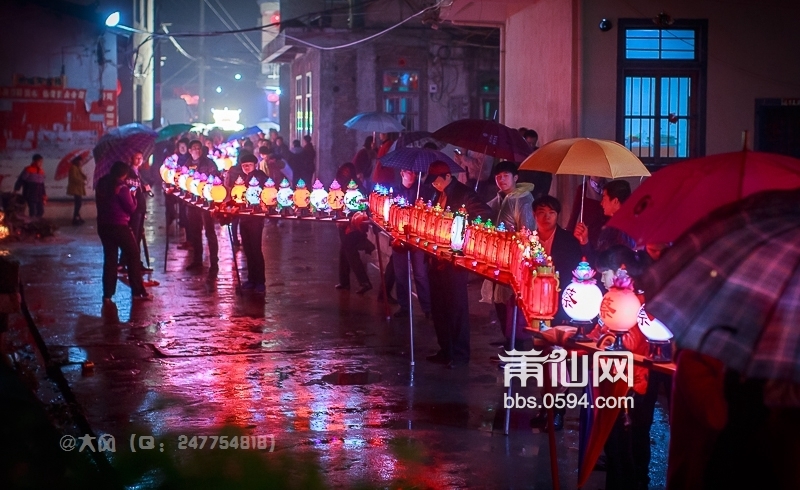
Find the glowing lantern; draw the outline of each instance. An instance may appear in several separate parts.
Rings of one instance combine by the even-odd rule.
[[[263,204],[269,208],[274,208],[277,204],[277,190],[274,181],[270,178],[268,178],[261,193],[260,199]]]
[[[191,194],[197,196],[197,192],[200,174],[196,173],[187,179],[187,191]]]
[[[464,249],[464,252],[467,257],[475,258],[477,245],[480,239],[480,236],[483,232],[483,223],[479,215],[468,228],[466,232],[465,239],[466,245]]]
[[[166,160],[161,166],[159,170],[159,173],[162,179],[162,181],[168,184],[170,183],[168,179],[168,173],[170,169],[166,162]]]
[[[278,207],[281,210],[286,210],[290,209],[293,205],[293,192],[287,179],[285,177],[280,184],[280,188],[277,193],[277,197]]]
[[[211,190],[211,195],[213,202],[218,204],[223,202],[227,199],[228,193],[227,188],[223,185],[221,180],[217,177],[214,177],[214,183]]]
[[[410,228],[409,232],[414,235],[418,235],[420,232],[420,222],[423,216],[424,211],[425,207],[424,201],[420,198],[416,202],[411,210],[410,215]]]
[[[393,189],[390,189],[388,196],[385,196],[382,207],[382,216],[385,223],[389,223],[389,216],[390,210],[392,206],[393,198],[392,200]]]
[[[205,200],[209,202],[213,201],[212,194],[211,194],[213,187],[214,181],[214,177],[211,175],[209,175],[206,180],[206,184],[204,185],[202,193]]]
[[[583,322],[591,321],[598,316],[603,296],[594,278],[596,272],[591,268],[587,262],[581,261],[573,272],[573,277],[572,281],[565,289],[562,296],[562,306],[567,315],[573,320]]]
[[[528,307],[529,317],[534,319],[547,320],[552,319],[558,311],[558,276],[553,271],[552,266],[536,267],[536,271],[531,274],[529,282],[527,284],[527,295],[523,295],[525,303]]]
[[[454,215],[451,226],[450,237],[450,245],[452,250],[457,253],[463,253],[463,248],[466,235],[467,225],[467,215],[465,207],[461,207]]]
[[[643,304],[637,316],[637,324],[641,332],[646,336],[648,340],[655,341],[668,341],[672,339],[673,334],[663,323],[656,319],[651,317],[645,310],[645,306]]]
[[[436,239],[437,226],[442,213],[442,208],[437,204],[434,208],[429,208],[427,214],[427,218],[425,222],[424,234],[423,235],[426,240],[435,241]]]
[[[294,192],[293,198],[295,206],[303,212],[306,211],[310,203],[310,194],[303,179],[299,179],[297,183],[296,188]]]
[[[335,214],[337,214],[341,211],[344,206],[344,199],[345,195],[341,188],[340,184],[335,179],[330,186],[330,190],[328,194],[328,202],[330,209],[334,211]]]
[[[330,208],[328,201],[328,192],[324,188],[323,184],[317,179],[313,185],[310,195],[310,204],[313,212],[317,212],[321,213],[324,212]]]
[[[189,170],[184,167],[179,177],[178,178],[178,187],[182,190],[186,190],[187,179],[189,176]]]
[[[443,214],[440,217],[436,229],[436,243],[443,246],[450,246],[452,225],[454,218],[454,214],[448,206]]]
[[[257,206],[260,201],[260,197],[262,189],[259,185],[258,179],[254,175],[248,183],[248,187],[245,193],[245,198],[248,204],[253,206]]]
[[[641,303],[633,290],[632,281],[624,269],[619,269],[616,274],[613,285],[604,296],[600,306],[600,318],[610,331],[616,335],[615,343],[606,350],[626,350],[622,344],[622,336],[637,324],[637,317],[641,307]]]
[[[347,191],[344,195],[344,199],[345,205],[348,210],[352,212],[358,211],[362,209],[362,203],[364,200],[364,196],[358,188],[358,186],[354,180],[351,180],[347,187]]]
[[[176,183],[176,179],[178,175],[179,170],[171,168],[170,168],[167,173],[167,178],[165,181],[167,185],[175,187]]]
[[[513,234],[505,229],[505,226],[502,222],[497,231],[497,240],[496,244],[497,248],[495,261],[498,268],[505,271],[511,271],[511,265],[512,253],[515,247],[515,243]]]
[[[640,331],[646,336],[649,348],[648,358],[654,362],[659,363],[672,362],[672,357],[671,340],[673,336],[672,332],[660,321],[650,316],[645,310],[645,305],[642,305],[637,316],[637,324]]]
[[[231,199],[237,203],[244,203],[244,195],[247,189],[244,181],[241,175],[237,177],[237,178],[232,188],[230,193]]]
[[[192,184],[193,189],[193,194],[203,199],[203,192],[206,185],[207,177],[206,175],[201,173],[195,179]]]

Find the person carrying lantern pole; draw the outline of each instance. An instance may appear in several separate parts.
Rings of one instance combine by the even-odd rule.
[[[242,290],[252,290],[258,293],[265,293],[265,265],[262,248],[262,236],[264,225],[264,219],[260,217],[245,217],[240,220],[239,229],[241,236],[241,242],[247,263],[248,279],[241,287]],[[268,177],[264,172],[256,168],[258,158],[252,154],[245,154],[239,157],[239,166],[233,168],[230,176],[234,182],[240,176],[245,183],[250,183],[254,178],[258,183],[258,187],[263,187]]]
[[[496,196],[487,204],[493,212],[492,218],[496,224],[503,224],[507,230],[513,232],[520,231],[524,228],[532,231],[536,228],[532,209],[534,184],[518,182],[518,169],[515,163],[508,161],[502,161],[494,167],[492,174],[499,190]],[[482,297],[481,302],[493,303],[496,311],[501,331],[505,338],[505,350],[524,350],[524,342],[532,337],[525,329],[526,321],[522,315],[518,315],[517,326],[511,326],[512,311],[515,305],[513,290],[509,287],[485,280],[481,289]],[[514,345],[512,345],[512,329],[516,329]]]
[[[410,299],[408,287],[404,287],[405,280],[413,270],[413,274],[419,303],[426,318],[431,318],[431,304],[429,282],[424,251],[413,249],[409,250],[405,246],[393,244],[392,249],[392,258],[389,262],[393,265],[397,281],[396,295],[400,308],[394,315],[395,318],[408,317],[410,313],[409,304]],[[417,174],[411,170],[400,169],[400,182],[395,188],[395,196],[404,198],[408,202],[413,203],[417,195]],[[411,271],[409,268],[408,253],[411,253]],[[423,200],[428,195],[422,195]]]
[[[446,365],[451,369],[468,365],[470,357],[469,303],[467,285],[467,271],[462,268],[457,268],[449,261],[428,257],[428,269],[431,294],[431,314],[440,350],[436,354],[426,357],[428,361]],[[490,216],[491,210],[474,191],[454,178],[448,165],[442,161],[431,162],[424,184],[435,189],[432,201],[443,209],[464,207],[471,219]]]
[[[218,261],[218,242],[215,227],[215,222],[210,213],[193,206],[187,205],[187,215],[188,219],[187,236],[192,247],[193,260],[186,270],[195,271],[202,269],[203,265],[202,257],[203,253],[202,234],[204,228],[209,248],[210,265],[209,274],[213,276],[219,272]],[[218,176],[219,174],[216,164],[207,157],[202,154],[203,144],[198,140],[193,140],[189,146],[189,157],[186,162],[186,166],[201,174]]]

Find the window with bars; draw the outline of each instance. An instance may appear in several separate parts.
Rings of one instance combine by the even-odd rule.
[[[705,125],[705,81],[706,63],[705,59],[706,21],[677,21],[668,28],[658,29],[651,21],[620,19],[620,26],[617,128],[617,139],[649,166],[660,166],[681,159],[704,155]]]
[[[304,111],[303,88],[303,78],[302,75],[295,77],[295,118],[294,139],[302,139],[304,124]]]
[[[383,112],[395,116],[408,131],[420,130],[419,115],[419,74],[415,71],[384,71],[382,88],[383,94]]]
[[[305,115],[304,128],[305,134],[311,134],[313,130],[313,120],[312,97],[312,72],[307,72],[305,76],[306,85],[305,100]],[[296,138],[299,139],[303,138]]]

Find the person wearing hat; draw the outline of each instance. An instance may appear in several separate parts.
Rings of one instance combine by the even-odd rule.
[[[261,217],[245,216],[240,219],[239,229],[242,247],[246,258],[248,275],[247,281],[242,286],[243,290],[253,290],[257,293],[265,293],[265,264],[262,249],[262,234],[265,220]],[[248,183],[254,178],[258,181],[258,185],[263,187],[268,178],[267,174],[256,168],[259,159],[254,154],[245,154],[239,157],[239,166],[236,167],[238,175],[232,177],[235,181],[237,177],[241,175],[243,182]]]
[[[467,285],[467,271],[453,266],[451,262],[429,257],[428,271],[431,295],[431,314],[440,350],[436,354],[426,357],[430,362],[446,364],[451,368],[468,365],[470,355],[470,342],[469,309]],[[426,186],[432,187],[434,191],[432,202],[439,205],[442,209],[449,207],[454,211],[464,206],[470,219],[481,217],[485,219],[491,215],[491,210],[474,191],[454,178],[448,165],[441,161],[435,161],[430,165],[425,182]]]
[[[194,206],[187,205],[187,239],[191,243],[192,253],[192,263],[186,267],[186,271],[195,271],[203,269],[203,243],[202,238],[204,229],[209,249],[210,265],[209,274],[215,276],[218,272],[218,242],[215,227],[215,222],[210,213]],[[198,140],[192,140],[189,146],[189,157],[184,164],[190,169],[194,169],[195,173],[218,176],[216,164],[203,154],[203,143]]]
[[[536,225],[532,209],[534,184],[519,181],[518,168],[514,162],[502,161],[494,167],[492,174],[499,190],[497,194],[488,204],[492,211],[491,218],[495,224],[503,223],[507,230],[515,232],[523,229],[534,230]],[[490,302],[494,304],[501,330],[506,340],[505,350],[523,350],[524,341],[531,338],[530,333],[525,330],[526,323],[522,315],[518,315],[518,321],[516,327],[511,325],[514,302],[513,291],[510,287],[497,284],[487,280],[483,282],[481,302]],[[512,328],[516,328],[515,345],[511,345]]]

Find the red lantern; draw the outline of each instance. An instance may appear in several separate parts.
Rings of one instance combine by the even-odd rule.
[[[545,320],[553,319],[558,310],[559,294],[558,285],[558,279],[552,267],[538,267],[535,273],[531,268],[531,274],[530,279],[526,285],[527,295],[523,295],[523,299],[529,318]]]
[[[497,267],[505,271],[511,271],[511,263],[512,253],[514,245],[513,236],[510,232],[503,231],[498,233],[497,250]]]
[[[482,232],[480,224],[474,224],[469,226],[468,226],[465,237],[465,242],[464,253],[466,257],[472,258],[476,258],[476,250],[479,237]]]
[[[442,246],[450,246],[451,234],[453,219],[453,214],[449,212],[446,212],[439,217],[436,233],[436,243]]]

